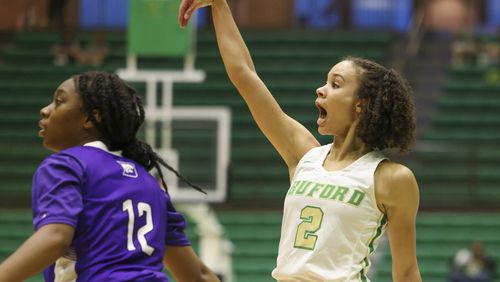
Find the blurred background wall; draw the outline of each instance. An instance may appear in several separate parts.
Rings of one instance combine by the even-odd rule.
[[[299,27],[328,28],[391,27],[402,32],[408,29],[410,20],[415,13],[426,12],[425,26],[434,29],[457,29],[465,27],[474,27],[478,25],[495,25],[500,23],[500,2],[495,0],[346,0],[233,0],[229,1],[238,24],[243,28],[276,28]],[[127,1],[121,0],[100,1],[96,0],[70,0],[67,15],[68,22],[74,26],[81,24],[85,25],[93,21],[109,22],[109,26],[125,28],[127,21]],[[0,31],[8,32],[30,28],[47,28],[46,12],[47,0],[0,0]],[[207,25],[206,19],[203,19],[201,25]]]

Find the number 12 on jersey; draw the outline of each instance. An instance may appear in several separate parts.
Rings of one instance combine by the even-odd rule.
[[[139,243],[143,252],[150,256],[154,252],[154,248],[149,245],[145,237],[146,234],[153,230],[154,226],[153,225],[151,205],[140,201],[137,205],[138,216],[141,217],[144,215],[146,216],[146,224],[137,230],[136,236]],[[133,240],[134,235],[135,215],[134,208],[132,200],[129,199],[123,202],[123,211],[128,213],[128,220],[127,244],[127,248],[130,252],[136,250]]]
[[[312,206],[306,206],[301,210],[300,219],[303,221],[298,225],[294,245],[295,248],[300,248],[310,250],[314,250],[316,242],[319,236],[314,234],[321,228],[322,219],[324,214],[321,208]]]

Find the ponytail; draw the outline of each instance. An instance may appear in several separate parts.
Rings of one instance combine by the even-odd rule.
[[[172,172],[179,178],[193,188],[202,193],[207,194],[204,190],[197,185],[193,184],[184,177],[177,171],[169,165],[160,157],[153,150],[150,145],[135,138],[134,140],[124,147],[123,146],[122,152],[123,156],[133,160],[145,167],[148,171],[155,167],[161,180],[163,186],[167,189],[167,187],[162,170],[160,164]]]

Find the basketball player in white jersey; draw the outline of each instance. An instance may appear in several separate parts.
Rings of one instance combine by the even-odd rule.
[[[246,102],[258,126],[273,145],[288,166],[291,184],[286,197],[277,265],[271,275],[278,281],[369,281],[367,274],[370,264],[369,256],[374,250],[383,232],[387,229],[391,248],[393,280],[409,282],[421,281],[416,255],[415,220],[419,202],[419,191],[414,175],[407,167],[387,160],[380,151],[389,148],[408,149],[414,139],[415,123],[413,104],[409,87],[403,78],[396,73],[368,60],[357,58],[347,58],[332,67],[326,76],[326,83],[316,90],[317,97],[315,103],[319,111],[317,122],[319,134],[334,136],[331,144],[322,146],[306,128],[284,113],[256,72],[249,52],[232,17],[231,12],[225,0],[183,0],[179,10],[179,21],[182,27],[186,25],[195,9],[210,4],[219,48],[230,79]]]

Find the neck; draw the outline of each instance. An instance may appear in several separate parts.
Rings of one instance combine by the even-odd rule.
[[[92,138],[88,137],[90,138],[86,138],[82,139],[80,143],[78,144],[81,146],[83,146],[85,144],[96,141],[102,141],[101,139],[96,137]]]
[[[84,144],[96,141],[102,141],[104,142],[96,128],[92,127],[92,128],[85,130],[83,134],[79,145],[84,145]]]
[[[83,134],[82,138],[80,138],[80,140],[73,146],[82,146],[88,143],[96,141],[102,141],[102,138],[100,138],[96,135],[92,134]]]
[[[346,136],[335,136],[334,142],[329,154],[327,157],[329,160],[342,161],[342,160],[357,159],[362,156],[373,150],[367,146],[357,135],[355,132],[356,126],[354,125],[350,127],[350,128]]]

